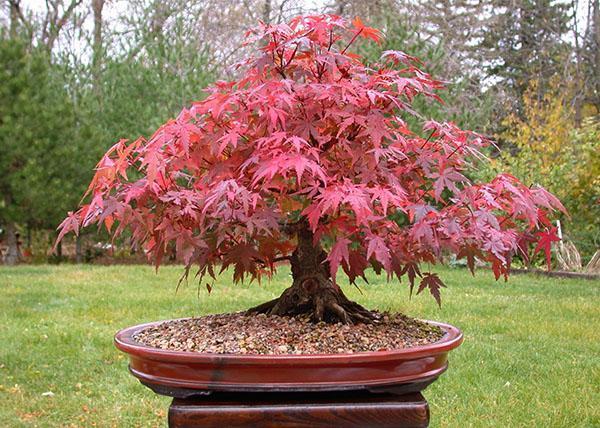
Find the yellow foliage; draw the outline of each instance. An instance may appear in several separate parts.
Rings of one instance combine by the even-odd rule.
[[[507,170],[527,184],[539,184],[555,194],[563,203],[571,214],[572,218],[567,227],[575,233],[579,242],[585,241],[586,251],[593,251],[598,245],[600,234],[600,122],[599,116],[586,118],[580,128],[574,127],[573,112],[569,103],[569,91],[557,81],[550,86],[554,89],[538,97],[537,83],[533,81],[523,97],[523,110],[519,116],[515,113],[509,114],[502,123],[505,130],[496,137],[505,144],[502,155],[494,161],[493,168],[497,170]]]
[[[596,208],[600,207],[600,117],[591,117],[584,120],[582,127],[574,132],[574,138],[575,144],[571,151],[571,164],[577,162],[576,166],[574,165],[576,179],[572,185],[571,192],[575,198],[585,204],[585,198],[591,198],[591,202],[595,204]],[[600,218],[595,218],[596,222],[600,224]]]
[[[571,144],[572,120],[572,112],[565,100],[565,94],[558,92],[549,92],[538,98],[538,84],[534,80],[523,97],[523,111],[521,117],[515,113],[509,114],[504,120],[502,124],[506,131],[497,136],[511,147],[504,151],[501,159],[503,164],[509,167],[510,171],[528,184],[539,184],[555,192],[562,193],[563,189],[560,182],[572,182],[575,178],[572,171],[565,171],[564,166],[566,162],[567,148]]]

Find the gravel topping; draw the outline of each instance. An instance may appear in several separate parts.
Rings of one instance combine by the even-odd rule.
[[[310,322],[309,316],[283,317],[260,314],[247,315],[242,312],[237,313],[218,314],[183,320],[167,321],[156,326],[147,328],[135,334],[133,339],[142,344],[156,348],[180,351],[225,354],[263,354],[270,355],[293,354],[324,354],[351,353],[399,349],[429,344],[440,340],[444,333],[439,327],[399,314],[382,313],[380,322],[376,324],[362,324],[350,325],[319,323]]]

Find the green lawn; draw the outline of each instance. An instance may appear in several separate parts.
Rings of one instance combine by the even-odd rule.
[[[270,284],[233,286],[224,275],[210,295],[191,284],[175,293],[175,285],[182,269],[175,267],[162,267],[157,276],[151,267],[25,266],[0,270],[0,427],[36,426],[165,426],[169,399],[155,395],[128,374],[126,358],[112,345],[112,336],[120,328],[141,322],[217,312],[240,310],[276,296],[289,282],[289,271],[284,268]],[[443,295],[443,306],[439,310],[430,296],[420,295],[409,301],[406,287],[373,278],[372,285],[363,287],[363,295],[352,287],[345,287],[351,297],[370,307],[403,312],[413,316],[450,322],[465,332],[465,343],[450,355],[450,370],[425,392],[431,406],[432,426],[464,427],[469,426],[518,427],[585,427],[600,426],[600,281],[562,280],[531,276],[513,276],[508,283],[492,281],[490,272],[480,271],[474,279],[465,270],[440,270],[448,285]]]

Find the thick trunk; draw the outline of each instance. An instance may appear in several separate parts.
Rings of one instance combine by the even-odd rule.
[[[346,324],[360,322],[374,322],[377,318],[377,314],[369,311],[346,297],[339,286],[332,281],[330,274],[328,261],[326,261],[327,255],[319,243],[314,244],[313,235],[307,224],[303,224],[296,230],[298,242],[297,246],[290,259],[293,282],[291,287],[285,290],[280,297],[250,309],[249,313],[264,313],[272,315],[289,316],[304,314],[310,314],[314,321],[341,322]]]
[[[6,237],[6,244],[8,248],[4,260],[5,264],[10,265],[15,265],[20,261],[21,257],[18,239],[18,236],[15,224],[10,220],[6,225],[6,229],[5,233]]]

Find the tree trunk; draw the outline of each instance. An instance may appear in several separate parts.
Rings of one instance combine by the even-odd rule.
[[[591,48],[593,61],[591,66],[591,70],[597,70],[592,72],[592,88],[594,91],[593,103],[598,111],[600,111],[600,78],[598,75],[598,70],[600,66],[600,0],[593,0],[593,20],[592,29],[593,33],[592,38],[593,42]]]
[[[30,252],[31,251],[32,245],[32,229],[30,225],[27,225],[26,234],[26,250],[27,248]]]
[[[75,250],[75,259],[78,264],[83,262],[82,240],[81,234],[76,235]]]
[[[327,254],[319,243],[314,244],[314,237],[308,226],[308,222],[301,222],[296,231],[298,243],[290,259],[293,282],[291,287],[285,290],[280,297],[255,307],[248,310],[249,313],[264,313],[272,315],[287,316],[310,314],[313,321],[340,322],[346,324],[360,322],[369,323],[377,320],[377,314],[348,299],[344,294],[339,286],[332,281],[329,264],[326,260]]]
[[[60,263],[62,260],[62,241],[61,241],[56,245],[55,256],[56,254],[57,263]]]
[[[19,17],[20,0],[9,0],[8,4],[9,4],[10,25],[10,29],[9,33],[11,38],[15,39],[18,33]]]
[[[264,0],[263,9],[263,21],[265,24],[269,24],[271,20],[270,21],[271,9],[271,0]]]
[[[12,221],[8,221],[6,225],[6,229],[5,233],[6,237],[6,242],[8,249],[4,260],[6,265],[14,265],[18,263],[21,259],[17,233],[16,226]]]
[[[93,55],[92,60],[93,82],[93,88],[97,96],[100,92],[100,78],[102,63],[102,61],[104,54],[102,33],[103,29],[103,9],[105,4],[105,0],[92,0],[93,19],[94,23],[93,32]]]

